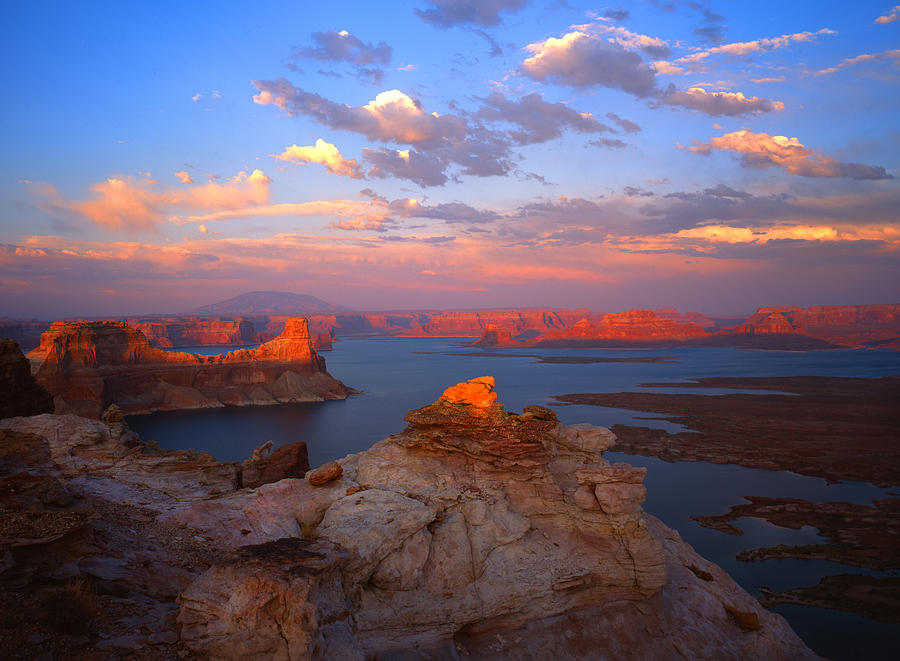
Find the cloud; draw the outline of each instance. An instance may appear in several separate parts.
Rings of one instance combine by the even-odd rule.
[[[294,47],[290,56],[292,60],[309,59],[320,61],[343,62],[355,65],[355,76],[364,83],[378,84],[383,80],[385,73],[383,68],[388,66],[392,58],[393,50],[386,42],[382,41],[377,44],[366,43],[345,30],[337,31],[332,30],[321,32],[315,32],[311,35],[316,47]],[[336,72],[320,71],[322,75],[339,76]],[[289,67],[296,70],[296,65],[292,62]]]
[[[293,59],[303,58],[324,61],[344,61],[359,65],[370,65],[377,64],[386,66],[390,64],[393,52],[392,48],[384,41],[380,42],[376,45],[365,43],[345,30],[337,31],[332,30],[323,32],[315,32],[311,35],[317,46],[313,47],[294,48],[292,54]]]
[[[449,180],[445,170],[449,167],[446,159],[411,149],[399,150],[383,148],[365,148],[363,151],[365,159],[374,166],[368,171],[368,177],[381,179],[391,177],[407,179],[421,186],[439,186],[444,184]]]
[[[292,115],[305,115],[333,129],[357,132],[374,141],[409,147],[403,150],[393,147],[367,148],[363,157],[374,166],[367,175],[374,178],[395,177],[404,178],[423,186],[441,185],[462,175],[483,176],[507,175],[514,170],[512,147],[553,140],[569,130],[585,133],[600,133],[612,130],[589,113],[580,112],[562,103],[548,103],[538,94],[528,94],[515,101],[497,92],[481,100],[484,105],[474,113],[448,114],[428,113],[419,101],[398,90],[381,91],[370,103],[355,107],[338,103],[294,86],[284,79],[272,81],[255,81],[259,93],[253,99],[259,105],[273,105]]]
[[[750,41],[725,44],[696,52],[674,60],[679,63],[694,63],[714,55],[742,56],[754,53],[768,52],[787,47],[793,42],[811,42],[821,35],[834,35],[838,33],[833,30],[824,28],[814,32],[808,31],[782,35],[777,37],[756,39]]]
[[[315,146],[306,146],[290,145],[283,153],[274,156],[279,160],[300,163],[317,163],[325,165],[328,172],[333,174],[355,178],[365,178],[356,159],[347,159],[343,158],[336,146],[321,139],[317,139]]]
[[[194,182],[190,175],[187,171],[176,171],[174,174],[182,183],[187,184],[193,184]]]
[[[633,32],[621,26],[612,26],[605,22],[577,26],[579,30],[590,33],[612,35],[609,40],[631,49],[639,51],[654,60],[660,60],[671,56],[673,52],[668,43],[663,39]]]
[[[853,57],[844,59],[835,66],[820,70],[814,75],[818,76],[831,74],[843,69],[863,63],[867,62],[883,60],[895,60],[900,59],[900,49],[891,49],[879,53],[869,54],[863,54]]]
[[[678,89],[673,85],[669,85],[667,89],[656,96],[657,102],[664,105],[677,106],[700,111],[712,116],[732,116],[753,114],[783,110],[784,103],[760,97],[746,97],[742,92],[707,92],[701,87],[690,88],[686,91]]]
[[[362,106],[352,106],[336,103],[316,94],[294,86],[282,77],[274,81],[253,81],[259,92],[253,99],[258,105],[275,105],[291,115],[304,115],[334,129],[351,131],[364,135],[371,140],[419,145],[437,145],[446,140],[458,139],[464,136],[466,129],[466,121],[456,116],[425,112],[420,102],[395,89],[379,93],[374,100]]]
[[[781,76],[773,77],[766,77],[750,79],[755,83],[760,84],[766,83],[785,82],[785,76]]]
[[[619,126],[619,128],[628,133],[640,132],[642,130],[640,126],[634,122],[620,117],[616,113],[609,112],[605,116]]]
[[[701,40],[713,43],[721,43],[724,39],[724,31],[727,26],[724,23],[724,17],[711,10],[699,2],[691,1],[687,3],[689,7],[699,12],[702,16],[702,24],[694,29],[694,34],[701,38]]]
[[[615,9],[607,8],[602,16],[613,21],[624,21],[630,17],[630,13],[627,9],[619,8]]]
[[[843,163],[832,157],[817,154],[800,143],[798,139],[753,132],[746,130],[740,130],[722,136],[714,137],[708,143],[696,143],[689,151],[709,156],[712,150],[722,150],[733,151],[741,155],[741,165],[745,167],[758,168],[777,167],[790,174],[808,177],[844,177],[854,179],[893,179],[883,168],[856,163]]]
[[[520,127],[509,132],[511,139],[517,144],[522,145],[540,143],[560,137],[567,129],[581,133],[603,133],[612,130],[588,112],[580,112],[563,103],[547,103],[539,93],[526,94],[518,100],[509,99],[500,92],[494,92],[486,98],[480,98],[484,105],[476,112],[476,117],[484,121],[493,122],[506,122]]]
[[[504,12],[509,13],[516,13],[528,4],[528,0],[427,0],[428,9],[414,9],[417,16],[424,21],[437,27],[444,29],[467,24],[483,27],[490,27],[498,25],[501,21],[500,14]]]
[[[656,86],[656,74],[672,67],[667,63],[650,66],[635,51],[627,50],[626,46],[639,47],[636,43],[611,41],[582,30],[577,30],[558,37],[527,45],[525,49],[533,54],[521,64],[521,71],[532,79],[577,87],[606,87],[630,93],[637,97],[654,99],[657,105],[677,106],[701,111],[714,116],[725,115],[742,115],[781,110],[783,103],[759,97],[745,97],[741,92],[720,92],[708,93],[698,86],[685,91],[670,85],[664,90]]]
[[[424,204],[413,198],[392,201],[389,206],[392,212],[399,216],[404,217],[439,219],[444,221],[448,224],[469,223],[483,223],[495,221],[500,218],[499,214],[491,210],[477,209],[467,204],[458,202],[442,203],[432,206]]]
[[[637,53],[628,50],[619,43],[612,43],[603,38],[580,31],[574,31],[557,38],[550,37],[546,41],[529,44],[524,48],[533,54],[522,63],[521,69],[524,74],[535,80],[552,82],[577,87],[605,87],[622,90],[641,98],[651,95],[655,87],[655,73]]]
[[[184,210],[207,212],[231,211],[267,203],[271,179],[258,169],[249,174],[242,172],[225,183],[194,184],[187,188],[164,186],[148,178],[140,179],[112,177],[90,186],[91,198],[84,200],[67,200],[61,197],[51,185],[40,192],[42,206],[52,211],[80,216],[100,226],[119,230],[146,231],[169,219],[172,215]]]
[[[887,14],[877,17],[874,22],[878,24],[887,24],[896,21],[900,20],[900,5],[897,5],[890,10]]]

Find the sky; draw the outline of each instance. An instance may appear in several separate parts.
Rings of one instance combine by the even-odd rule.
[[[760,305],[900,303],[900,5],[866,0],[852,3],[712,0],[636,0],[607,5],[564,0],[415,0],[404,2],[125,3],[121,2],[50,3],[37,1],[6,6],[0,30],[5,98],[0,107],[0,317],[56,317],[175,313],[258,289],[304,293],[359,310],[513,307],[588,307],[598,311],[667,307],[721,314],[751,312]]]

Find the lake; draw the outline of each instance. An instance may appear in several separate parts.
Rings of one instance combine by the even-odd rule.
[[[645,350],[556,349],[522,349],[482,352],[462,345],[471,339],[425,338],[342,339],[326,357],[330,374],[364,393],[341,401],[273,406],[165,412],[127,418],[130,425],[145,440],[154,439],[166,448],[204,450],[225,461],[242,461],[257,446],[271,439],[276,445],[305,440],[312,466],[369,448],[375,442],[405,427],[404,413],[432,402],[450,385],[479,376],[494,375],[499,399],[510,411],[520,411],[527,404],[554,405],[553,395],[577,392],[615,392],[640,390],[639,384],[675,382],[704,377],[821,376],[876,377],[900,374],[900,352],[881,350],[840,350],[802,353],[695,347]],[[740,519],[735,524],[746,532],[740,538],[702,527],[689,516],[723,514],[745,496],[799,497],[813,502],[836,501],[868,503],[898,489],[881,489],[865,483],[828,484],[826,480],[789,473],[699,462],[667,463],[654,458],[607,452],[605,458],[647,467],[645,509],[675,529],[704,556],[720,565],[753,595],[763,586],[778,590],[814,584],[827,573],[879,573],[815,560],[771,560],[760,563],[741,563],[734,556],[742,550],[778,544],[816,543],[820,539],[813,527],[790,531],[757,519]],[[837,659],[892,659],[900,645],[900,625],[879,623],[851,613],[795,606],[777,608],[816,652]],[[678,431],[681,426],[654,418],[648,413],[584,405],[554,407],[563,423],[634,424]],[[534,356],[559,356],[624,358],[671,356],[677,361],[568,364],[538,362]],[[742,391],[703,389],[704,394]],[[204,352],[217,353],[231,350],[206,347]],[[665,388],[653,392],[684,392]]]

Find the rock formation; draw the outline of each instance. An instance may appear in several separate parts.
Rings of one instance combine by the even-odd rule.
[[[528,406],[520,416],[506,412],[493,391],[493,378],[483,377],[450,388],[433,404],[407,414],[407,429],[335,464],[301,481],[288,480],[195,503],[162,515],[163,524],[189,527],[223,547],[234,549],[181,593],[179,619],[183,644],[202,658],[245,658],[253,655],[276,659],[454,658],[491,659],[535,658],[614,658],[815,659],[779,616],[767,612],[718,568],[699,557],[675,533],[642,512],[644,470],[606,462],[601,454],[615,439],[607,430],[588,425],[562,426],[549,409]],[[743,625],[755,617],[760,629]]]
[[[367,658],[572,659],[816,659],[779,616],[768,612],[717,567],[697,555],[677,534],[642,512],[644,470],[605,461],[601,453],[615,441],[608,430],[587,425],[562,426],[551,410],[534,406],[515,416],[498,404],[492,377],[483,377],[449,388],[436,403],[407,414],[408,427],[365,451],[310,472],[307,477],[240,489],[239,467],[187,451],[161,453],[137,439],[113,407],[99,420],[48,414],[0,422],[0,588],[21,590],[21,598],[3,614],[19,623],[0,632],[9,649],[64,658],[89,649],[102,654],[146,658],[363,660]],[[45,633],[60,623],[41,614],[47,603],[38,587],[56,581],[84,581],[94,602],[87,613],[76,613],[79,634]]]
[[[22,354],[17,343],[13,340],[0,339],[0,418],[35,415],[53,411],[53,400],[49,393],[36,383],[31,373],[29,360]]]
[[[40,346],[28,354],[36,380],[53,395],[57,412],[97,417],[109,404],[116,403],[126,415],[160,410],[221,407],[227,405],[256,405],[344,398],[348,392],[345,386],[327,373],[324,361],[312,347],[306,319],[289,319],[282,334],[254,350],[236,350],[223,355],[208,356],[164,351],[151,347],[144,335],[123,322],[98,321],[54,322],[42,336]]]
[[[501,327],[490,325],[484,331],[479,339],[470,345],[485,348],[497,348],[521,345],[514,340],[510,331]]]

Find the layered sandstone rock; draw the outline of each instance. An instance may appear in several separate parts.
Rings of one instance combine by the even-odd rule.
[[[568,328],[579,319],[590,314],[589,310],[504,309],[498,310],[417,312],[401,313],[360,313],[310,316],[310,324],[313,332],[324,332],[332,329],[337,336],[394,335],[417,337],[479,337],[487,328],[492,326],[503,329],[516,336],[526,333],[538,334],[551,330],[560,330]]]
[[[715,321],[703,314],[692,310],[682,314],[676,308],[661,308],[654,311],[658,317],[672,320],[681,323],[692,323],[707,330],[713,329],[716,325]]]
[[[792,307],[762,307],[744,323],[734,328],[734,335],[803,335],[840,346],[881,346],[892,347],[900,337],[900,305],[895,304],[871,305],[813,306],[808,308]]]
[[[281,335],[253,350],[236,350],[223,355],[208,356],[164,351],[151,347],[144,335],[123,322],[54,322],[42,337],[40,346],[28,354],[36,380],[53,395],[57,412],[97,417],[110,404],[117,403],[125,414],[146,413],[150,411],[218,407],[229,405],[256,405],[344,398],[348,393],[346,387],[327,373],[325,363],[311,345],[306,319],[290,319]]]
[[[223,345],[228,346],[253,344],[256,332],[252,323],[248,320],[241,318],[208,318],[174,317],[172,318],[139,318],[127,320],[130,326],[144,335],[152,346],[162,348]]]
[[[435,403],[407,414],[408,427],[361,453],[344,458],[330,480],[317,487],[308,480],[288,480],[211,499],[163,514],[165,524],[192,527],[202,536],[235,551],[218,562],[180,595],[182,643],[202,658],[238,659],[251,653],[277,659],[451,658],[494,659],[622,658],[771,659],[815,659],[779,616],[769,613],[719,569],[698,556],[675,533],[642,512],[644,470],[605,461],[601,453],[615,442],[610,431],[588,425],[562,426],[549,409],[528,406],[521,415],[509,413],[498,403],[492,377],[483,377],[449,388]],[[758,617],[759,631],[744,630],[729,614],[729,610]]]
[[[35,381],[31,373],[29,361],[23,354],[14,340],[0,339],[0,418],[35,415],[53,411],[53,401],[51,395]]]
[[[544,333],[539,339],[537,346],[563,345],[570,343],[581,344],[602,342],[611,343],[632,344],[670,342],[686,342],[704,338],[709,335],[703,328],[691,322],[681,323],[670,318],[664,318],[649,310],[631,310],[623,313],[610,313],[593,322],[587,318],[582,318],[567,331]]]
[[[470,345],[485,348],[499,348],[512,346],[516,346],[516,342],[509,330],[493,325],[489,325],[484,331],[479,339]]]

